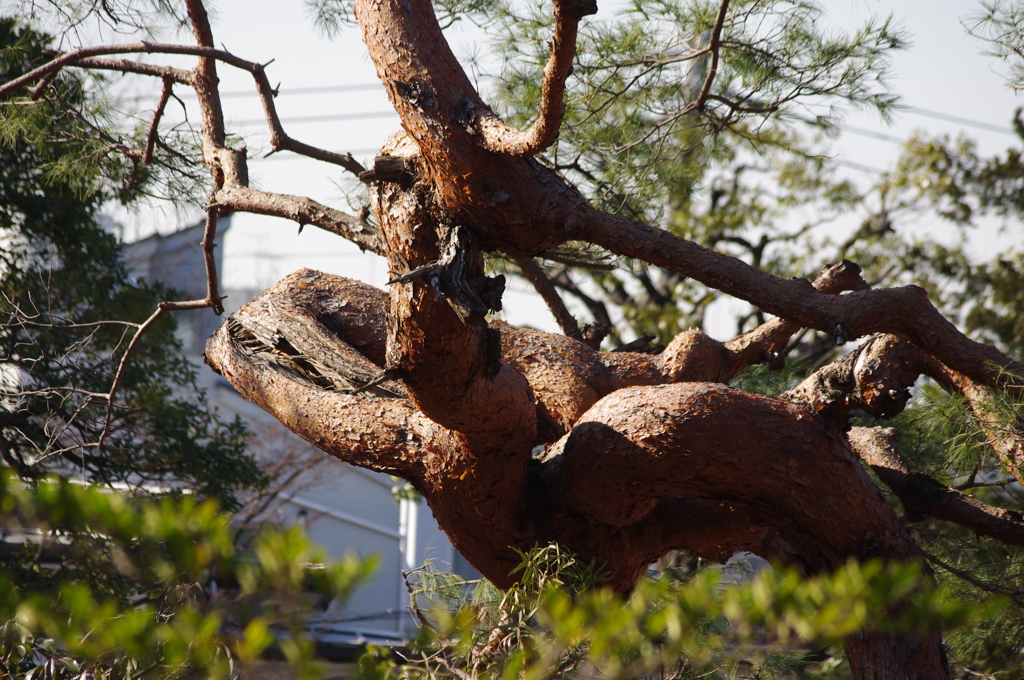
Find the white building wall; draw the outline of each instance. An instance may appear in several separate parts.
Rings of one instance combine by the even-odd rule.
[[[330,458],[301,479],[294,490],[286,491],[270,520],[282,523],[303,523],[312,539],[325,548],[329,556],[340,557],[353,551],[362,556],[376,555],[380,561],[376,576],[341,606],[333,604],[324,615],[324,623],[334,621],[338,626],[371,633],[408,634],[415,626],[407,611],[408,599],[402,571],[421,566],[427,558],[440,568],[459,567],[468,577],[476,574],[456,553],[424,502],[395,501],[391,490],[394,483],[388,476],[360,469]],[[243,399],[228,382],[203,365],[201,354],[205,339],[223,321],[207,309],[177,317],[187,357],[196,364],[201,386],[207,391],[210,401],[227,420],[238,414],[259,436],[260,455],[273,459],[276,448],[311,447],[292,435],[261,409]],[[205,280],[199,243],[203,225],[197,224],[170,235],[153,237],[125,247],[127,264],[133,276],[159,281],[195,298],[205,296]],[[250,300],[255,291],[227,291],[226,312],[234,311]],[[218,227],[222,235],[230,226],[228,219]],[[222,248],[215,251],[220,259]]]

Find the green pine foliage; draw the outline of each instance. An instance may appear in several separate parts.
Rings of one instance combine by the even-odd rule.
[[[1005,599],[995,596],[969,602],[946,589],[935,587],[917,565],[848,564],[831,574],[804,580],[795,570],[767,568],[745,580],[719,568],[698,569],[681,580],[669,569],[659,577],[645,576],[627,597],[601,587],[600,569],[583,564],[553,544],[522,554],[521,581],[503,594],[485,581],[471,582],[426,568],[411,575],[412,609],[423,625],[419,639],[397,659],[380,649],[369,648],[359,664],[364,678],[426,680],[469,677],[535,680],[596,673],[610,680],[655,676],[677,678],[810,678],[843,677],[840,660],[831,649],[845,636],[884,623],[886,632],[907,633],[939,625],[958,630],[980,619],[988,619],[1003,608]],[[901,616],[889,618],[895,603],[907,603]]]
[[[8,99],[0,107],[0,529],[7,536],[0,566],[0,676],[16,678],[226,678],[273,646],[291,662],[298,677],[318,677],[311,644],[302,629],[302,617],[324,597],[344,597],[373,565],[353,558],[329,565],[299,529],[261,531],[240,551],[229,514],[268,482],[248,447],[248,433],[240,420],[224,420],[207,402],[175,336],[176,321],[169,315],[151,328],[130,359],[112,407],[106,398],[130,340],[162,300],[177,298],[176,292],[131,279],[122,262],[120,241],[101,225],[100,211],[108,201],[130,201],[151,194],[164,170],[139,171],[119,153],[109,130],[97,135],[96,127],[114,119],[95,80],[64,73],[49,83],[48,97]],[[0,79],[11,78],[45,61],[50,38],[8,19],[0,19]]]
[[[13,100],[0,109],[0,235],[5,246],[0,253],[0,364],[3,374],[0,408],[0,458],[21,476],[34,479],[53,471],[104,484],[120,484],[135,489],[190,489],[205,498],[216,498],[227,510],[239,507],[241,493],[258,489],[267,482],[246,448],[247,433],[240,421],[223,421],[211,408],[197,388],[194,368],[181,354],[173,317],[165,317],[152,329],[131,358],[108,421],[107,395],[128,342],[161,300],[174,298],[174,292],[131,280],[121,260],[121,243],[98,222],[102,204],[122,192],[113,189],[101,166],[92,164],[79,118],[49,110],[50,104]],[[4,77],[14,76],[42,60],[48,38],[5,19],[0,22],[0,61]],[[81,81],[63,75],[50,85],[85,105],[92,106]]]

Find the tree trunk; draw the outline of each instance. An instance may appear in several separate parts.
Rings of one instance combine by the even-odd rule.
[[[579,341],[486,320],[487,311],[499,309],[502,280],[485,277],[483,251],[501,249],[516,257],[580,238],[674,269],[803,324],[852,338],[873,331],[901,332],[947,365],[990,385],[1011,360],[962,336],[915,290],[867,291],[855,268],[837,266],[814,283],[782,281],[663,233],[595,211],[553,172],[526,156],[500,152],[482,120],[491,115],[447,46],[428,0],[356,0],[356,10],[372,59],[406,130],[388,140],[369,179],[372,206],[393,279],[388,295],[357,282],[304,270],[293,274],[233,316],[207,344],[207,361],[242,392],[306,440],[347,462],[403,477],[420,491],[457,549],[499,588],[511,585],[518,551],[554,541],[608,570],[613,588],[628,591],[648,564],[671,550],[686,549],[716,561],[743,549],[820,574],[854,559],[919,560],[919,552],[850,447],[845,432],[848,409],[899,393],[917,376],[887,377],[886,390],[865,389],[870,376],[850,365],[846,383],[809,381],[782,400],[746,393],[723,385],[743,367],[774,356],[800,326],[780,319],[725,345],[694,331],[683,333],[660,355],[598,352]],[[856,678],[944,679],[950,675],[937,631],[918,638],[874,633],[849,637],[845,646]],[[893,316],[894,301],[913,311]]]

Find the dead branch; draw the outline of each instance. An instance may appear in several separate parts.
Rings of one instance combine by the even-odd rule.
[[[358,369],[369,373],[374,367],[360,369],[361,362],[370,363],[344,342],[303,305],[287,307],[288,295],[296,292],[288,278],[231,317],[208,342],[205,357],[208,364],[237,388],[242,396],[257,404],[309,443],[346,462],[410,479],[420,479],[436,441],[447,432],[428,419],[407,399],[382,397],[366,393],[349,395],[335,377]],[[319,354],[311,351],[320,341],[324,343]],[[327,366],[319,360],[332,361]],[[394,390],[402,387],[389,384]]]
[[[382,246],[376,232],[364,221],[305,197],[261,191],[243,184],[229,174],[224,185],[216,194],[216,203],[224,209],[281,217],[303,225],[309,224],[347,239],[363,249],[378,254],[383,254]]]
[[[133,187],[137,184],[139,173],[139,164],[147,165],[152,162],[154,148],[158,141],[159,123],[173,90],[174,78],[166,74],[163,78],[163,85],[160,98],[154,113],[147,134],[146,143],[143,150],[129,150],[124,153],[132,160],[134,167],[130,183]]]
[[[270,132],[270,144],[272,148],[268,155],[280,150],[287,150],[319,160],[341,166],[357,176],[366,169],[349,154],[340,154],[308,145],[292,138],[285,133],[274,103],[275,92],[267,79],[264,67],[260,64],[252,64],[251,72],[254,78],[257,92]]]
[[[89,58],[107,55],[140,53],[192,55],[197,57],[220,60],[242,69],[249,70],[250,63],[237,57],[229,52],[211,47],[148,42],[143,41],[118,45],[105,45],[80,48],[67,52],[58,54],[54,59],[19,77],[8,81],[0,85],[0,97],[4,97],[46,76],[67,66],[78,65],[83,62],[89,66]],[[183,71],[169,71],[163,67],[153,67],[146,75],[162,76],[175,73],[181,76],[183,84],[192,84],[191,80],[185,78]],[[109,69],[113,67],[113,63],[109,61],[100,61],[97,68]],[[136,72],[136,66],[129,66],[129,72]],[[138,72],[142,71],[142,67],[138,67]]]
[[[160,303],[155,311],[140,325],[121,358],[109,391],[105,396],[108,403],[103,429],[98,439],[98,448],[102,452],[104,442],[109,432],[111,426],[116,394],[119,389],[128,365],[133,354],[146,332],[150,329],[166,314],[171,312],[201,309],[212,306],[209,300],[194,300],[190,301],[174,302],[166,301]]]
[[[125,59],[108,59],[93,57],[79,60],[69,65],[92,70],[106,70],[172,79],[176,84],[190,86],[194,85],[194,72],[169,66],[149,64]]]
[[[207,218],[201,247],[203,252],[207,287],[207,297],[203,302],[212,309],[215,314],[222,315],[224,310],[222,303],[223,298],[219,295],[218,286],[218,278],[214,253],[218,216],[219,211],[212,207],[207,209]]]

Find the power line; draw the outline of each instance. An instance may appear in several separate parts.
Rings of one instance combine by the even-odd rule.
[[[383,90],[383,84],[378,82],[348,85],[296,88],[284,88],[279,90],[279,95],[297,95],[320,94],[347,92]],[[238,98],[255,97],[259,95],[256,90],[227,91],[220,94],[221,98]],[[187,97],[195,97],[194,92],[190,91],[182,94]]]
[[[1005,127],[981,121],[954,115],[921,107],[906,105],[898,109],[909,113],[1006,135],[1015,136],[1015,132]],[[358,84],[297,88],[279,90],[281,95],[327,94],[334,93],[383,90],[383,86],[380,82]],[[258,96],[254,89],[221,93],[221,98],[241,98]],[[187,96],[195,96],[190,91]],[[870,134],[884,135],[884,133],[872,133]]]
[[[940,112],[912,106],[903,106],[903,110],[922,116],[959,124],[998,133],[1012,136],[1016,136],[1015,132],[1002,126],[998,126],[987,123]]]
[[[328,114],[316,116],[304,116],[281,118],[281,124],[295,124],[329,122],[351,120],[361,120],[379,118],[397,118],[397,113],[393,111],[385,111],[381,112],[367,112],[344,114]],[[252,119],[232,122],[236,125],[266,125],[266,119],[262,118],[258,119]]]
[[[892,143],[902,145],[905,141],[905,139],[884,133],[848,125],[844,125],[839,127],[842,132],[849,132],[858,135]]]

